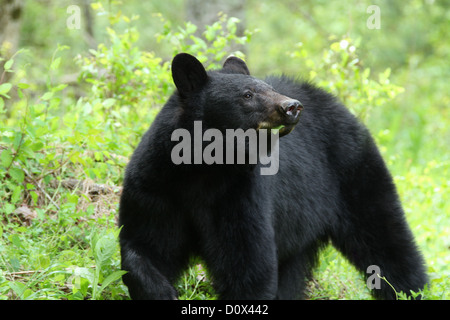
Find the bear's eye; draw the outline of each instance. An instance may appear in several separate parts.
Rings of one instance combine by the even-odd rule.
[[[252,99],[253,95],[251,92],[245,92],[243,96],[244,98],[244,99],[248,100]]]

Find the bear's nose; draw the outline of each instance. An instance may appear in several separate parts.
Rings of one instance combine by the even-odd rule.
[[[300,102],[300,101],[294,99],[290,99],[281,103],[280,108],[281,106],[281,111],[285,114],[289,116],[294,116],[292,117],[297,118],[302,110],[303,110],[303,106]]]

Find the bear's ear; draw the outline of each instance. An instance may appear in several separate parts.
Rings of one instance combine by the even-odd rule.
[[[206,71],[201,63],[193,56],[186,53],[180,53],[175,56],[172,62],[172,76],[175,84],[181,96],[185,96],[201,88],[206,84],[208,77]]]
[[[250,75],[249,69],[248,68],[245,62],[241,59],[234,56],[231,56],[224,62],[223,69],[224,72],[229,73],[239,74]]]

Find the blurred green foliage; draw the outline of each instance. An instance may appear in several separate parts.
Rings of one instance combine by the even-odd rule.
[[[337,95],[372,131],[393,174],[409,221],[426,258],[432,282],[425,292],[427,299],[448,299],[449,230],[450,220],[450,162],[448,148],[450,140],[449,93],[447,81],[450,75],[448,31],[449,13],[447,3],[431,1],[350,1],[246,1],[247,31],[243,34],[236,34],[238,20],[223,13],[200,35],[195,24],[184,21],[183,0],[142,2],[93,1],[95,47],[90,47],[81,29],[66,29],[67,8],[73,1],[27,1],[22,26],[20,51],[6,61],[0,73],[15,73],[10,82],[0,82],[0,232],[0,299],[123,299],[127,297],[126,287],[121,283],[115,219],[123,172],[129,156],[173,89],[170,73],[170,60],[175,52],[186,51],[197,56],[210,68],[219,67],[232,44],[244,45],[245,51],[233,53],[246,59],[253,74],[283,73],[312,81]],[[333,249],[329,248],[323,252],[315,277],[319,280],[311,285],[310,298],[369,298],[359,274]],[[197,260],[177,285],[181,297],[188,299],[214,299],[206,272]],[[381,16],[380,29],[369,29],[366,24],[369,14],[366,10],[372,4],[379,5]],[[87,182],[88,187],[68,188],[64,183],[68,179]],[[106,185],[110,192],[91,192],[94,184]]]

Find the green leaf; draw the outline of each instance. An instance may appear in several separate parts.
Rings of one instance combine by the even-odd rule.
[[[37,205],[39,196],[38,195],[35,191],[30,191],[30,194],[32,198],[34,204]]]
[[[15,204],[16,203],[20,200],[23,188],[21,185],[17,185],[14,189],[12,194],[11,197],[11,203]],[[10,171],[11,173],[11,170]]]
[[[99,10],[103,10],[103,8],[101,2],[93,2],[95,3],[91,3],[91,8],[95,11]]]
[[[10,165],[13,159],[11,150],[10,149],[6,149],[2,151],[0,157],[0,162],[3,167],[8,168]]]
[[[9,172],[12,178],[18,183],[22,183],[24,180],[25,176],[23,170],[22,170],[18,168],[10,168]]]
[[[47,92],[40,98],[43,100],[48,100],[52,98],[54,93],[52,92]]]
[[[12,290],[16,293],[17,296],[22,297],[22,296],[27,288],[28,287],[24,284],[20,282],[9,282],[8,284]]]
[[[232,34],[235,34],[237,29],[236,25],[241,21],[238,18],[232,17],[227,21],[227,27],[228,31]]]
[[[278,131],[285,127],[284,125],[280,125],[276,127],[271,129],[272,134],[274,134]]]
[[[197,26],[194,24],[190,22],[187,22],[185,26],[185,30],[186,34],[194,34],[197,30]]]
[[[84,267],[76,267],[73,272],[73,275],[75,279],[79,278],[80,277],[86,279],[92,284],[94,281],[94,277],[95,277],[94,273],[91,269]]]
[[[26,89],[30,87],[30,85],[26,83],[20,83],[19,82],[18,87],[22,89]]]
[[[6,95],[10,90],[12,88],[12,84],[10,83],[5,83],[1,85],[0,86],[0,95],[2,95],[8,98],[10,97]]]
[[[40,254],[38,257],[37,262],[40,269],[44,269],[50,266],[50,261],[51,263],[49,256],[45,254]]]
[[[23,140],[23,133],[19,131],[16,131],[14,132],[13,147],[16,151],[17,150],[19,149],[21,144]]]
[[[18,248],[22,248],[22,244],[20,239],[18,235],[14,234],[10,236],[10,240],[14,246],[16,246]]]
[[[73,290],[74,294],[80,293],[84,298],[87,294],[90,283],[91,285],[90,281],[84,278],[80,277],[76,277],[74,280],[74,285]]]
[[[52,92],[55,92],[60,91],[64,89],[69,85],[65,84],[61,84],[59,85],[58,85],[52,88]]]
[[[2,211],[7,214],[7,215],[11,213],[15,210],[15,206],[13,204],[9,203],[5,203],[2,208]]]
[[[109,108],[113,106],[116,101],[117,100],[113,98],[109,98],[105,100],[102,103],[105,108]]]
[[[93,282],[95,282],[95,275],[93,271],[88,268],[80,267],[76,267],[73,272],[73,278],[72,283],[74,284],[73,289],[72,288],[74,294],[75,293],[79,292],[84,296],[86,296],[88,289],[89,285],[97,285]]]
[[[59,66],[61,61],[61,57],[57,57],[59,58],[54,59],[51,64],[50,68],[53,70],[56,70]]]
[[[99,161],[103,161],[103,156],[101,152],[97,151],[94,153],[95,160],[101,162]]]
[[[211,27],[207,27],[205,33],[204,31],[204,35],[207,40],[207,41],[211,42],[215,39],[216,35],[216,30]]]
[[[20,270],[21,266],[20,260],[15,257],[13,257],[9,259],[9,263],[14,271],[16,271]]]
[[[94,256],[95,259],[97,263],[97,268],[101,268],[101,267],[105,261],[112,257],[112,256],[115,252],[116,248],[116,244],[115,239],[112,234],[106,234],[99,239],[95,245]]]
[[[34,151],[38,151],[42,149],[44,146],[45,145],[41,142],[37,142],[33,144],[30,147],[30,149]]]
[[[14,62],[14,60],[12,59],[8,60],[4,65],[4,70],[7,71],[10,69],[11,69],[12,65]]]
[[[106,279],[104,279],[100,288],[98,292],[97,291],[97,296],[99,296],[104,289],[110,284],[115,281],[120,279],[122,276],[123,275],[127,273],[127,271],[119,270],[118,270],[109,275]]]

